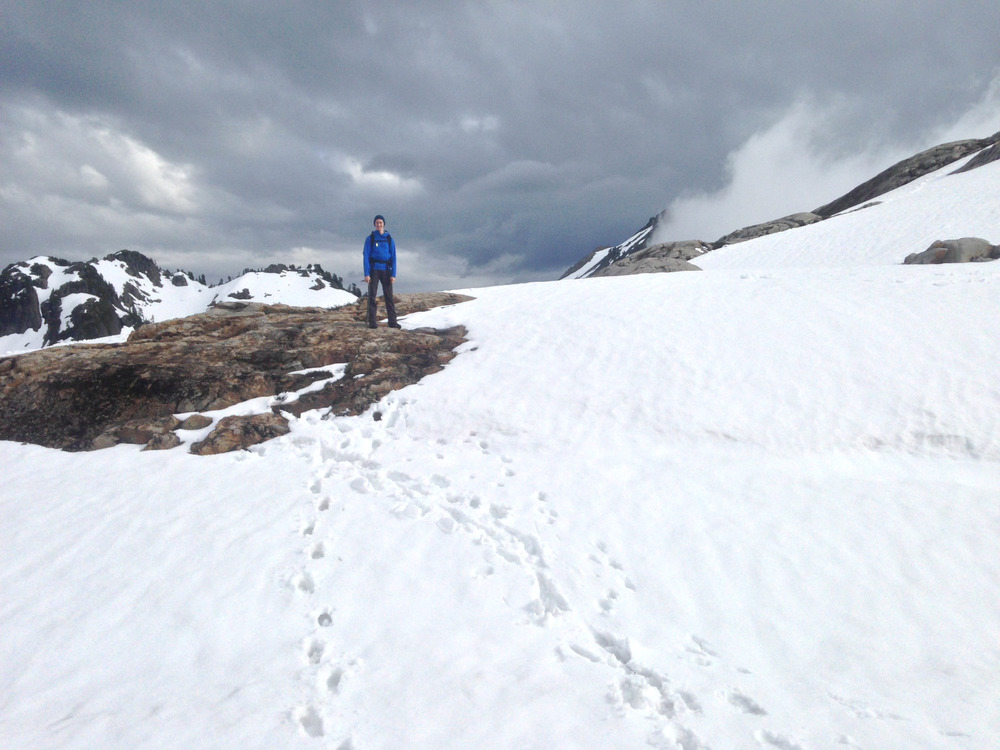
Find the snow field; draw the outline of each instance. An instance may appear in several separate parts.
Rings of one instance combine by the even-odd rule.
[[[3,534],[0,738],[16,747],[540,747],[987,748],[1000,725],[998,694],[1000,591],[996,369],[1000,275],[989,263],[961,267],[727,271],[602,279],[475,291],[476,301],[410,316],[404,326],[466,324],[470,339],[445,370],[392,395],[361,417],[324,419],[319,411],[292,422],[292,434],[246,453],[208,458],[119,447],[91,454],[67,454],[4,443]]]
[[[0,448],[0,746],[23,748],[634,748],[925,748],[990,750],[1000,735],[1000,428],[1000,263],[906,267],[897,264],[952,216],[954,236],[1000,237],[989,187],[999,174],[992,164],[968,175],[926,179],[869,209],[706,254],[703,272],[607,278],[471,290],[476,300],[403,318],[404,327],[466,325],[470,338],[444,370],[388,396],[359,418],[306,412],[288,435],[239,454],[204,458],[125,447],[70,455],[7,442]]]

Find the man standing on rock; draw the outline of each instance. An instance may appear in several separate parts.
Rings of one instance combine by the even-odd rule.
[[[385,231],[385,220],[381,214],[374,217],[375,230],[366,239],[363,252],[364,260],[364,280],[368,287],[367,320],[369,328],[377,328],[376,316],[377,310],[376,298],[379,282],[381,282],[388,318],[388,326],[394,328],[401,328],[396,319],[396,311],[393,296],[393,285],[397,272],[395,243],[390,234]]]

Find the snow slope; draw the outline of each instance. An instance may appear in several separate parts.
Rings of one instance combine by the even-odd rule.
[[[698,258],[696,263],[701,269],[772,268],[795,266],[829,266],[901,263],[908,254],[925,250],[935,241],[975,236],[1000,245],[1000,162],[994,162],[961,174],[952,174],[972,157],[968,157],[877,198],[877,205],[847,211],[824,221],[790,230],[792,237],[779,233],[720,248]]]
[[[931,228],[924,212],[977,199],[981,214],[996,210],[997,170],[961,176],[931,201],[932,182],[893,201],[817,225],[715,251],[704,272],[616,277],[472,290],[477,300],[404,318],[403,327],[467,325],[470,338],[446,369],[388,397],[361,417],[325,419],[316,411],[292,421],[292,434],[246,452],[209,458],[123,446],[83,455],[0,442],[0,746],[16,748],[780,748],[993,748],[1000,733],[1000,385],[1000,264],[898,266],[903,247],[932,231],[935,238],[981,233],[998,242],[997,226]]]

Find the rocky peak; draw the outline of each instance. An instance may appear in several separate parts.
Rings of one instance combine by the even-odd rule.
[[[141,253],[125,249],[104,257],[109,261],[119,261],[124,264],[124,269],[129,275],[137,277],[144,276],[150,280],[157,287],[162,286],[161,271],[154,261]]]

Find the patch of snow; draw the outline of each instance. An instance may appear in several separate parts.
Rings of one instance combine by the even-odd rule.
[[[99,300],[95,295],[84,293],[73,293],[65,296],[60,299],[61,307],[60,306],[61,313],[60,330],[65,331],[71,324],[71,316],[75,308],[84,304],[91,300]]]

